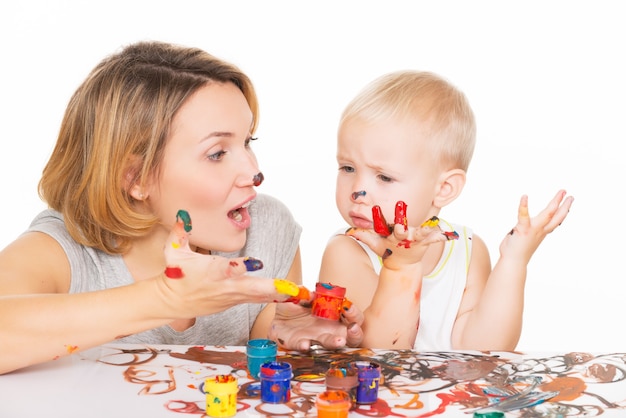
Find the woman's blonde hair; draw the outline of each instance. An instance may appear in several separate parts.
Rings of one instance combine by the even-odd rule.
[[[146,234],[159,220],[136,209],[134,200],[128,192],[133,184],[140,184],[158,171],[163,158],[163,152],[173,118],[188,97],[208,82],[233,83],[242,91],[253,113],[253,133],[258,122],[258,105],[256,93],[250,79],[235,66],[219,59],[202,50],[159,42],[139,42],[128,46],[106,58],[95,67],[71,98],[64,116],[56,145],[39,181],[39,194],[48,205],[62,214],[69,233],[79,243],[114,254],[126,252],[132,239]]]
[[[340,125],[351,119],[358,118],[373,122],[382,120],[409,121],[420,128],[415,135],[426,136],[430,152],[439,158],[441,163],[448,168],[460,168],[467,171],[474,151],[476,138],[476,126],[473,112],[465,95],[453,85],[438,75],[428,72],[404,70],[386,74],[372,81],[349,103],[342,114]]]

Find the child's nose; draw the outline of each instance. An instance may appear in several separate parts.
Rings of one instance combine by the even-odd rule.
[[[356,202],[359,198],[366,195],[366,191],[364,190],[360,190],[352,193],[351,196],[352,200]]]

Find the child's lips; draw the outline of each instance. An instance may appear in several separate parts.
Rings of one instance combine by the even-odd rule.
[[[373,227],[373,223],[369,220],[360,216],[356,215],[350,215],[353,226],[363,229],[372,229]]]

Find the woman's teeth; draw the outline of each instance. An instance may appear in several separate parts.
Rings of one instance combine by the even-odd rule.
[[[243,218],[243,217],[239,211],[239,209],[232,211],[229,214],[230,217],[236,221],[240,222]]]
[[[243,217],[241,213],[240,212],[241,209],[244,209],[250,206],[253,202],[254,201],[250,201],[248,202],[247,202],[239,208],[231,211],[229,212],[228,216],[234,220],[239,222],[242,221]]]

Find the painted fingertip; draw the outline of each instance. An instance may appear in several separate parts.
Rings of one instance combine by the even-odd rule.
[[[344,299],[341,308],[345,311],[349,311],[353,304],[349,299],[345,298]]]
[[[420,226],[425,227],[436,227],[439,223],[439,219],[437,216],[433,216],[428,220],[421,224],[423,225]]]
[[[283,279],[274,279],[274,285],[276,289],[279,293],[291,296],[297,296],[300,292],[300,288],[294,283],[290,281]]]
[[[443,235],[445,236],[447,240],[455,240],[459,239],[459,234],[455,231],[442,231]]]
[[[247,271],[250,272],[259,270],[263,268],[263,263],[261,260],[251,257],[246,257],[243,261]]]
[[[191,219],[189,213],[185,210],[182,209],[177,212],[176,218],[177,222],[182,222],[184,227],[185,232],[190,232],[192,229],[192,224]]]
[[[181,268],[179,267],[171,267],[167,266],[164,272],[165,276],[171,279],[180,279],[184,277],[184,275]]]
[[[374,231],[380,235],[384,237],[390,236],[394,228],[389,226],[385,220],[381,207],[377,205],[372,207],[372,214]]]
[[[384,260],[390,256],[391,256],[393,252],[391,252],[393,251],[387,248],[382,256],[383,261]]]

